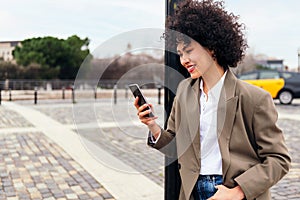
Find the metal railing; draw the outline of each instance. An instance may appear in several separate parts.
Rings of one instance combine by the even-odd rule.
[[[128,94],[129,90],[128,85],[132,83],[138,83],[142,89],[155,89],[157,92],[158,104],[161,104],[162,89],[163,87],[161,83],[156,82],[156,83],[151,80],[144,80],[118,81],[116,80],[102,80],[98,83],[92,80],[88,81],[84,80],[69,81],[63,81],[59,80],[51,81],[27,80],[10,80],[9,82],[1,81],[0,84],[0,106],[2,100],[14,101],[17,100],[26,100],[33,99],[36,105],[39,99],[72,99],[73,104],[76,102],[75,98],[94,98],[94,99],[101,98],[113,98],[116,105],[117,103],[117,99],[120,98],[117,94],[121,95],[128,99]]]
[[[133,83],[137,83],[143,88],[155,88],[159,85],[162,85],[162,81],[144,80],[138,80],[140,79],[132,80],[99,80],[101,81],[95,80],[75,80],[77,81],[71,80],[34,80],[16,79],[11,80],[0,80],[0,88],[3,90],[32,90],[36,89],[41,90],[55,90],[64,88],[67,89],[72,89],[72,87],[83,90],[88,89],[92,89],[96,87],[106,89],[113,89],[116,84],[118,88],[125,89],[129,84]]]

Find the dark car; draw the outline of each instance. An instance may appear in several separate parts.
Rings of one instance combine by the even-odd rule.
[[[238,78],[252,84],[262,88],[269,92],[271,92],[270,93],[274,99],[279,99],[280,103],[283,104],[291,104],[294,98],[300,98],[300,73],[294,72],[283,71],[265,70],[257,70],[249,72],[238,75]]]

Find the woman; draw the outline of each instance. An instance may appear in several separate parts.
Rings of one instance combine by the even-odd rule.
[[[197,1],[187,0],[178,6],[174,16],[168,20],[167,26],[170,30],[166,32],[166,39],[171,40],[175,35],[177,50],[181,64],[189,71],[190,77],[179,83],[166,130],[162,129],[156,122],[157,117],[145,117],[150,111],[143,111],[148,105],[138,106],[136,98],[134,104],[137,109],[140,121],[148,126],[151,136],[148,142],[151,146],[164,152],[164,148],[176,137],[176,143],[179,167],[182,184],[179,199],[183,200],[192,199],[231,199],[255,199],[262,200],[271,199],[269,188],[276,183],[289,171],[290,159],[284,140],[282,131],[276,125],[277,113],[272,99],[268,92],[237,79],[231,71],[230,67],[236,67],[238,63],[243,57],[247,46],[242,33],[243,26],[237,22],[237,17],[225,11],[222,2],[215,2],[211,0]]]

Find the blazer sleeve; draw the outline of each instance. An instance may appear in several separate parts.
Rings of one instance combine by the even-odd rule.
[[[277,127],[276,122],[277,124],[278,115],[272,97],[268,93],[264,93],[264,95],[261,95],[260,99],[257,103],[254,109],[253,115],[252,126],[255,137],[255,141],[257,145],[257,152],[258,156],[261,161],[260,163],[255,165],[237,177],[236,176],[235,180],[240,186],[244,192],[247,199],[253,199],[257,197],[279,181],[288,171],[290,166],[291,160],[284,139],[282,130]]]
[[[168,156],[173,157],[177,156],[176,155],[176,151],[175,128],[175,119],[177,103],[177,99],[175,96],[173,103],[170,115],[168,119],[167,128],[166,130],[165,130],[161,128],[161,134],[158,140],[154,142],[151,142],[151,133],[149,133],[148,138],[148,145],[149,145],[154,148],[157,149]]]

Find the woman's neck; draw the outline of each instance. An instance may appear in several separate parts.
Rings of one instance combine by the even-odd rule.
[[[207,96],[209,90],[213,87],[214,87],[217,82],[221,79],[225,72],[224,68],[218,65],[219,66],[213,67],[211,67],[206,73],[202,75],[203,87],[204,92]]]

